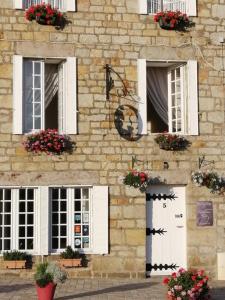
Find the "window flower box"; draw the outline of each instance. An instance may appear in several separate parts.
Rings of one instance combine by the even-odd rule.
[[[43,152],[47,154],[55,154],[59,155],[63,153],[64,152],[71,152],[73,149],[74,144],[70,139],[68,136],[59,134],[57,130],[53,129],[48,129],[46,130],[42,130],[36,133],[31,134],[27,135],[26,139],[23,143],[23,144],[25,148],[28,152],[38,153]]]
[[[160,11],[162,12],[158,12],[154,17],[154,21],[159,23],[159,24],[162,29],[171,30],[179,30],[183,31],[188,27],[190,26],[190,22],[188,17],[186,14],[179,11]]]
[[[60,254],[60,258],[59,262],[61,267],[68,267],[72,268],[73,267],[77,267],[86,266],[86,264],[87,260],[85,255],[84,254],[80,254],[79,251],[75,251],[70,247],[72,246],[67,246],[67,247],[64,252],[63,252]]]
[[[3,264],[5,269],[24,269],[27,267],[27,263],[31,258],[31,256],[26,254],[26,252],[21,252],[14,250],[15,251],[8,252],[8,251],[3,253],[3,260],[4,258]]]
[[[180,136],[167,133],[162,133],[164,134],[160,134],[155,138],[155,142],[159,145],[159,148],[168,151],[176,151],[185,150],[190,144],[190,142],[183,137]]]
[[[60,25],[62,22],[64,18],[63,14],[57,9],[56,8],[52,8],[51,4],[47,4],[43,3],[41,4],[33,5],[28,8],[25,13],[25,17],[28,21],[32,21],[35,20],[38,24],[45,25],[54,25],[52,26]]]

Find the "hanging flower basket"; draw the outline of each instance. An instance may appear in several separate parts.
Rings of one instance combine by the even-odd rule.
[[[177,299],[182,300],[189,300],[193,299],[204,300],[211,299],[210,294],[210,289],[208,283],[209,278],[205,274],[203,270],[198,271],[192,270],[187,271],[181,267],[178,272],[172,272],[171,276],[163,278],[163,284],[167,286],[167,299],[173,300]]]
[[[141,172],[134,170],[130,172],[123,178],[123,183],[126,185],[131,186],[135,188],[139,188],[141,190],[145,189],[147,187],[149,179],[148,174],[144,173],[146,172]]]
[[[155,142],[159,145],[160,149],[166,150],[169,151],[179,151],[187,149],[188,146],[190,146],[190,142],[186,139],[184,137],[167,133],[162,133],[164,134],[160,134],[155,138]]]
[[[28,21],[32,21],[35,20],[38,24],[45,25],[50,25],[55,26],[60,25],[65,18],[63,14],[56,8],[52,8],[51,4],[47,4],[43,3],[41,4],[33,5],[28,8],[25,13],[25,17]]]
[[[36,133],[30,134],[26,136],[26,140],[23,143],[23,144],[25,148],[28,152],[39,153],[43,152],[47,154],[55,154],[59,155],[63,153],[63,152],[67,152],[71,153],[74,147],[74,143],[71,141],[69,137],[65,135],[59,134],[57,130],[53,129],[48,129],[46,130],[42,130]]]
[[[225,192],[225,178],[224,178],[220,176],[215,172],[209,171],[204,171],[198,170],[200,171],[193,172],[192,175],[192,181],[196,186],[201,187],[205,186],[206,187],[210,190],[211,193],[216,194],[224,194]]]
[[[177,30],[186,31],[184,30],[188,27],[190,27],[191,23],[187,15],[179,11],[160,11],[162,12],[158,12],[154,17],[154,21],[159,23],[159,24],[162,29],[171,30]]]

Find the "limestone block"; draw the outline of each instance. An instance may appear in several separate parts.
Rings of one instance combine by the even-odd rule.
[[[209,112],[208,115],[208,121],[210,121],[210,122],[219,124],[220,123],[224,123],[224,113],[219,111],[215,111],[217,112]]]
[[[12,65],[10,64],[0,64],[0,78],[9,79],[13,78],[12,77]]]
[[[133,246],[138,245],[138,246],[142,245],[146,245],[145,244],[146,233],[145,230],[141,229],[126,229],[125,232],[126,244],[129,245]]]

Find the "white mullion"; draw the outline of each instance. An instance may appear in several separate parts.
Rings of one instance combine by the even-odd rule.
[[[93,212],[92,206],[94,201],[93,200],[93,196],[92,189],[89,189],[89,248],[88,248],[89,250],[93,248],[93,231],[92,227],[93,229],[92,218],[92,210]]]
[[[67,223],[67,245],[71,246],[74,250],[73,235],[74,232],[73,227],[74,229],[73,223],[74,207],[73,202],[73,197],[72,188],[67,188]]]
[[[19,238],[18,240],[19,234],[19,211],[18,198],[19,200],[18,193],[18,189],[13,189],[11,190],[12,212],[12,217],[11,215],[12,221],[11,220],[12,230],[12,249],[20,250],[19,249]]]
[[[40,77],[41,75],[41,129],[44,130],[45,128],[45,77],[44,79],[45,75],[45,65],[44,61],[41,61],[41,67],[40,65],[41,72]]]
[[[184,107],[185,103],[184,98],[184,66],[179,67],[180,69],[180,84],[181,100],[181,105],[180,103],[181,107],[181,133],[184,134],[185,130],[185,111]]]
[[[172,133],[172,96],[171,91],[172,93],[171,84],[172,86],[171,79],[171,71],[170,69],[167,75],[168,81],[168,118],[169,132]]]
[[[35,71],[34,73],[35,67],[35,61],[32,61],[32,131],[36,130],[35,129],[35,114],[34,116],[35,112]]]

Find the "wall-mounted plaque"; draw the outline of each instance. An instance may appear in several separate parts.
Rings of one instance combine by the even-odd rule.
[[[213,226],[213,206],[212,201],[201,201],[197,202],[197,226]]]

